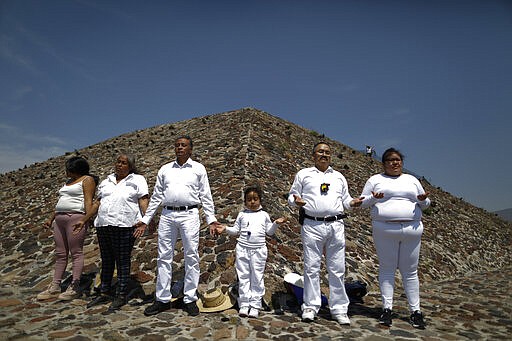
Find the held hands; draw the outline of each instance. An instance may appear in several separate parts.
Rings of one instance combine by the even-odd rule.
[[[226,227],[217,221],[210,223],[210,235],[213,237],[215,237],[222,234],[225,231]]]
[[[430,193],[428,192],[427,192],[423,194],[419,194],[417,197],[417,198],[419,201],[423,201],[426,200]]]
[[[133,236],[136,238],[142,237],[144,233],[147,226],[146,224],[140,221],[134,225],[132,226],[136,228],[134,232],[133,231]]]

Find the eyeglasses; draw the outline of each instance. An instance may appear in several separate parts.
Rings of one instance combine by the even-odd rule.
[[[320,150],[318,150],[314,153],[317,153],[321,155],[323,155],[330,156],[331,154],[332,153],[328,150],[318,149]]]

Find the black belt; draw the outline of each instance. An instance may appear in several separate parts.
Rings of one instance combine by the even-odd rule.
[[[184,206],[164,206],[165,209],[175,211],[186,211],[191,209],[198,208],[198,207],[197,203],[196,205]]]
[[[318,217],[308,216],[310,215],[305,214],[304,216],[305,218],[317,221],[325,221],[330,222],[339,220],[347,217],[347,215],[345,214],[339,214],[334,216]]]

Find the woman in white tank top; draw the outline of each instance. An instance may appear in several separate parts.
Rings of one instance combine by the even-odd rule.
[[[83,245],[90,218],[94,215],[96,210],[92,203],[97,181],[96,177],[89,175],[89,164],[84,158],[76,156],[66,160],[66,173],[68,180],[59,191],[59,198],[55,210],[45,224],[46,228],[52,227],[55,244],[55,270],[53,279],[46,290],[37,295],[37,300],[44,300],[56,297],[60,300],[71,300],[80,296],[79,283],[84,264]],[[61,284],[68,262],[68,254],[72,259],[72,282],[65,292],[61,292]]]

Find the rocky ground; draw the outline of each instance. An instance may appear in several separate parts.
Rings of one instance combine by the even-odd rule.
[[[178,307],[151,317],[144,317],[143,312],[146,305],[135,299],[119,311],[109,314],[107,305],[86,309],[87,297],[64,303],[53,299],[39,303],[34,298],[40,288],[1,286],[0,291],[0,340],[46,340],[50,339],[77,340],[247,340],[263,339],[284,340],[329,340],[333,339],[354,340],[509,340],[512,333],[512,292],[510,282],[512,266],[504,269],[470,274],[444,281],[421,283],[422,309],[426,316],[427,328],[423,330],[413,328],[407,321],[408,315],[402,289],[397,289],[395,315],[391,328],[380,326],[377,322],[380,298],[377,292],[371,291],[364,299],[364,303],[351,305],[349,311],[351,326],[341,326],[330,320],[328,311],[321,310],[318,319],[312,323],[301,322],[293,297],[283,291],[276,294],[288,298],[283,315],[277,315],[274,310],[262,313],[258,319],[239,318],[234,308],[220,313],[203,313],[196,317],[189,317]]]

